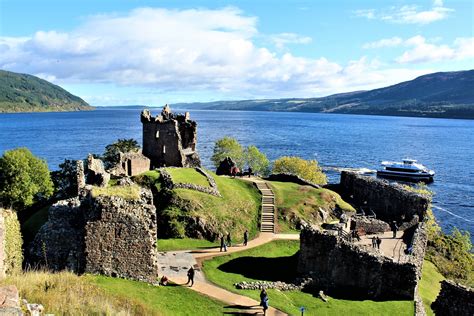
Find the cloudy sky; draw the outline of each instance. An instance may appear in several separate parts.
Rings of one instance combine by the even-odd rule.
[[[214,1],[66,0],[0,0],[0,69],[32,74],[53,82],[82,97],[92,105],[128,105],[132,104],[159,105],[166,103],[264,98],[324,96],[335,93],[374,88],[409,80],[425,73],[474,69],[474,0],[402,1],[367,1],[286,1],[278,0]]]

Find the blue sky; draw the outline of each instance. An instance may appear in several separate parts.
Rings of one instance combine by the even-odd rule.
[[[465,0],[451,1],[255,1],[160,1],[118,0],[47,1],[0,0],[0,68],[39,76],[60,85],[94,105],[122,105],[135,104],[160,105],[167,103],[242,99],[321,96],[342,92],[375,88],[408,80],[429,72],[474,69],[474,2]]]

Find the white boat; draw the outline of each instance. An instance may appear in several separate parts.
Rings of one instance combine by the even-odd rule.
[[[377,176],[385,178],[419,182],[433,182],[435,173],[433,170],[430,170],[415,160],[411,159],[405,159],[401,162],[396,162],[384,161],[381,163],[384,168],[383,170],[377,170]]]

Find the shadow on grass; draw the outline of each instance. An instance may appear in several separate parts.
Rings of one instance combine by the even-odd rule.
[[[228,273],[240,274],[245,277],[258,280],[271,281],[279,281],[292,282],[296,278],[297,254],[287,257],[278,257],[274,258],[260,257],[240,257],[229,261],[223,264],[218,267],[219,270]]]

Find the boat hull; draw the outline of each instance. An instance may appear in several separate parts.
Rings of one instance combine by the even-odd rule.
[[[425,173],[414,173],[398,172],[382,170],[378,170],[380,171],[377,171],[377,177],[385,178],[389,179],[406,181],[413,182],[421,182],[430,183],[434,181],[434,176],[433,174]]]

